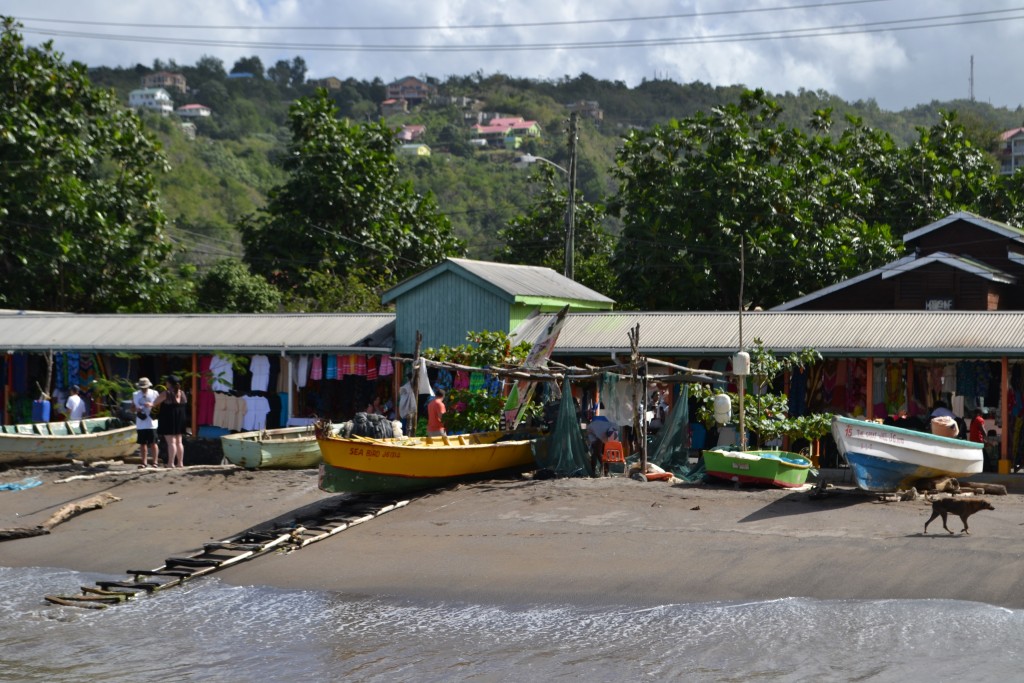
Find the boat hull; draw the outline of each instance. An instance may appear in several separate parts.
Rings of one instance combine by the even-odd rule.
[[[810,460],[798,454],[773,450],[737,451],[717,450],[703,451],[705,467],[708,475],[734,483],[771,486],[782,488],[796,488],[804,485],[811,468]]]
[[[135,426],[123,426],[122,422],[113,418],[88,418],[67,422],[59,422],[5,425],[0,436],[0,464],[11,466],[53,464],[75,459],[86,462],[129,457],[137,453]]]
[[[889,492],[912,487],[918,479],[942,476],[964,477],[983,472],[983,444],[870,422],[835,416],[832,429],[837,446],[849,465],[855,482],[859,488],[874,492]]]
[[[221,437],[221,444],[224,457],[228,462],[247,469],[309,469],[318,467],[322,460],[321,451],[312,425],[286,428],[228,434]]]
[[[490,476],[503,472],[529,469],[534,465],[531,439],[498,441],[503,435],[499,432],[461,436],[382,439],[327,437],[318,439],[323,459],[320,469],[319,488],[332,493],[357,492],[404,492],[444,486],[459,481]]]

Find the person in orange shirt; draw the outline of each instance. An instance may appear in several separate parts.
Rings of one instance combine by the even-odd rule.
[[[443,436],[446,432],[443,422],[443,416],[446,412],[446,407],[444,403],[445,391],[438,388],[435,393],[435,398],[428,404],[427,409],[428,414],[427,431],[427,436]]]

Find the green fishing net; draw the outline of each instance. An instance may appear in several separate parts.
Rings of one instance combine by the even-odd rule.
[[[554,427],[550,435],[542,439],[534,440],[533,456],[539,470],[547,471],[557,477],[574,477],[593,476],[588,449],[584,440],[568,381],[563,388],[561,402]]]

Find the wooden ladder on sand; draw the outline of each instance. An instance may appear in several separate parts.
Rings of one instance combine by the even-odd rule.
[[[371,495],[348,498],[332,509],[319,511],[316,517],[304,520],[294,526],[278,527],[262,530],[257,527],[220,541],[205,543],[201,550],[184,556],[167,558],[161,566],[154,569],[127,569],[130,579],[122,581],[110,580],[97,581],[95,586],[82,586],[80,595],[46,595],[43,599],[52,604],[102,610],[111,605],[124,603],[141,594],[156,593],[182,584],[197,577],[208,575],[243,561],[247,561],[276,550],[292,551],[331,537],[345,530],[396,509],[406,506],[410,501]]]

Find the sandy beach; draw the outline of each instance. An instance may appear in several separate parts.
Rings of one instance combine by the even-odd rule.
[[[215,574],[230,584],[330,590],[350,595],[503,603],[645,604],[772,599],[786,597],[885,599],[946,598],[1024,608],[1024,578],[1016,567],[1024,548],[1024,476],[991,476],[988,480],[1008,484],[1010,496],[987,496],[996,508],[970,518],[971,535],[962,535],[960,519],[950,519],[951,537],[937,520],[922,534],[931,505],[922,500],[886,504],[840,480],[826,498],[812,499],[806,492],[721,486],[642,483],[622,477],[561,480],[506,479],[461,485],[415,497],[409,505],[296,552],[266,555]],[[86,512],[54,528],[49,535],[0,542],[0,566],[55,567],[122,576],[127,568],[159,567],[165,559],[276,519],[293,519],[336,503],[340,497],[317,490],[315,471],[256,471],[189,468],[182,470],[143,470],[121,464],[99,478],[56,482],[89,472],[67,466],[0,471],[0,484],[36,477],[45,483],[32,489],[0,491],[0,528],[36,527],[63,505],[107,491],[121,499],[104,508]]]

